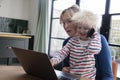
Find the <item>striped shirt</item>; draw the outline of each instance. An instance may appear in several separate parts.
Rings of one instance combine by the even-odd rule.
[[[95,61],[94,54],[98,54],[100,52],[101,48],[101,40],[100,35],[99,33],[95,33],[94,36],[94,38],[84,41],[77,37],[72,37],[64,47],[57,53],[56,53],[57,55],[52,58],[53,60],[57,61],[57,63],[61,62],[66,57],[69,55],[70,55],[70,73],[77,74],[75,75],[80,75],[82,77],[90,78],[94,80],[96,72],[95,63]]]

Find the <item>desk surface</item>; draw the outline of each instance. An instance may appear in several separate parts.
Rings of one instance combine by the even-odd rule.
[[[0,65],[0,80],[43,80],[37,77],[26,74],[22,67],[19,65]],[[120,71],[119,73],[120,70],[118,70],[118,72],[117,77],[120,78]],[[119,68],[117,69],[120,69],[120,65],[119,63]]]
[[[17,66],[15,65],[16,66],[10,65],[11,66],[7,65],[9,66],[4,65],[0,65],[0,80],[43,80],[37,77],[26,74],[22,67],[18,65]]]
[[[26,73],[20,65],[0,65],[0,80],[43,80],[41,79],[38,77],[37,77],[27,74]],[[56,69],[57,74],[58,72],[58,77],[60,77],[62,75],[71,77],[71,79],[74,78],[80,78],[72,74],[66,73],[62,73],[64,72],[58,71]]]
[[[11,33],[8,33],[0,32],[0,37],[4,37],[17,38],[31,38],[31,37],[24,34]]]

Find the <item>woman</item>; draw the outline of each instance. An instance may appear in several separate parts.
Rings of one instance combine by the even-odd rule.
[[[57,51],[57,55],[53,56],[53,59],[52,57],[51,62],[53,66],[59,63],[65,59],[65,57],[69,55],[70,56],[69,59],[70,68],[69,69],[69,73],[71,73],[77,75],[81,78],[84,78],[88,80],[95,80],[96,73],[95,62],[94,56],[95,54],[99,54],[99,53],[101,49],[101,40],[99,32],[96,30],[97,26],[97,18],[95,14],[89,11],[80,11],[78,12],[72,16],[71,20],[71,24],[70,22],[71,26],[72,24],[76,26],[77,28],[76,32],[77,34],[70,38],[70,39],[64,47],[58,52]],[[66,25],[66,23],[63,24]],[[91,34],[92,32],[92,36]]]
[[[104,36],[102,34],[101,37],[102,48],[99,54],[97,55],[95,55],[96,63],[95,65],[97,70],[96,75],[96,80],[113,80],[112,67],[112,60],[110,51],[109,46]],[[71,36],[75,35],[76,33],[76,27],[73,25],[71,25],[71,18],[74,14],[75,13],[79,11],[80,10],[78,6],[76,5],[74,5],[70,7],[69,8],[64,10],[61,15],[60,18],[61,25],[62,23],[65,30],[70,37],[65,40],[63,44],[63,46],[67,43]],[[70,57],[67,57],[63,62],[63,71],[65,71],[69,72],[69,59],[66,59]]]

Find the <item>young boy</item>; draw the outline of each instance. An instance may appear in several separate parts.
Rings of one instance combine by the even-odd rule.
[[[76,36],[72,37],[68,42],[59,52],[60,53],[56,53],[56,57],[55,55],[51,60],[52,65],[54,66],[62,61],[69,55],[70,55],[70,73],[72,73],[78,75],[78,76],[86,78],[90,80],[95,80],[96,71],[95,64],[94,54],[98,54],[100,52],[101,48],[101,40],[100,35],[97,31],[97,19],[96,15],[91,12],[87,11],[81,11],[76,13],[75,13],[73,17],[70,19],[76,24],[77,28],[77,32]]]

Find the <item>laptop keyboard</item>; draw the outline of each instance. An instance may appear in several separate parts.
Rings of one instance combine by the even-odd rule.
[[[58,79],[61,80],[72,80],[66,77],[62,76]]]
[[[55,71],[57,75],[58,80],[80,80],[79,77],[75,76],[72,75],[68,73],[64,73],[60,71],[56,70]]]
[[[64,76],[62,76],[57,80],[81,80],[77,78],[74,79],[68,78]]]

